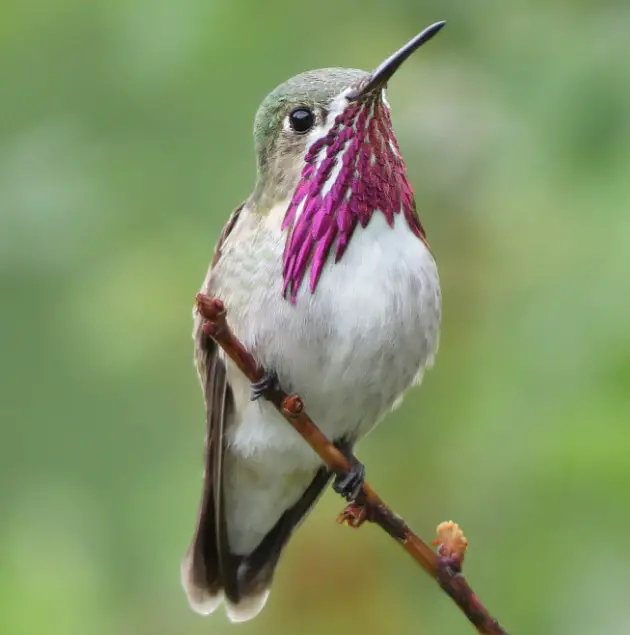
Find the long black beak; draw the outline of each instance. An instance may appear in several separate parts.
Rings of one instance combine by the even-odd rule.
[[[446,23],[445,21],[440,21],[429,26],[386,60],[374,71],[366,84],[351,92],[345,97],[350,101],[354,101],[371,92],[378,88],[383,87],[405,60],[423,44],[428,41],[442,29]]]

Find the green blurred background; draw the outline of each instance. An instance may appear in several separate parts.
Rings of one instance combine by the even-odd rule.
[[[204,410],[191,358],[191,308],[222,224],[253,186],[252,120],[261,98],[285,78],[309,68],[337,65],[372,68],[428,23],[446,18],[448,28],[406,64],[389,87],[394,123],[413,181],[421,215],[440,265],[444,294],[444,334],[436,367],[402,407],[358,448],[372,485],[427,540],[440,520],[456,519],[472,542],[465,567],[475,590],[511,632],[587,635],[630,632],[630,540],[630,145],[630,3],[613,1],[321,0],[317,3],[209,0],[9,0],[0,6],[0,290],[1,294],[0,365],[0,632],[4,635],[194,635],[206,633],[469,633],[473,631],[455,607],[401,550],[372,526],[355,533],[332,522],[342,502],[329,492],[289,545],[266,610],[253,622],[231,627],[221,610],[208,619],[192,614],[180,589],[179,564],[193,528],[200,486]]]

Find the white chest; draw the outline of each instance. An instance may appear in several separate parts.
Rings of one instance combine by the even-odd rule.
[[[401,216],[391,228],[380,213],[375,213],[366,229],[358,228],[343,258],[337,264],[330,259],[325,266],[315,293],[311,294],[305,282],[294,305],[282,297],[282,257],[285,237],[279,228],[285,206],[280,206],[262,221],[245,215],[224,244],[221,258],[212,274],[211,292],[224,300],[228,309],[228,318],[235,333],[267,369],[275,369],[285,390],[298,392],[304,399],[308,411],[325,434],[336,440],[344,436],[356,439],[365,434],[432,360],[438,345],[441,308],[440,288],[435,263],[428,249],[411,231]],[[250,447],[276,446],[310,452],[310,448],[272,412],[269,404],[249,402],[250,386],[236,368],[228,371],[242,419],[234,441],[246,439]]]

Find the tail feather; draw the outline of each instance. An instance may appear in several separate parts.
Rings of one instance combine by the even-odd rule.
[[[282,515],[276,524],[251,554],[244,556],[229,554],[220,559],[218,544],[226,544],[218,536],[215,523],[207,520],[214,519],[213,503],[214,497],[207,497],[193,541],[182,563],[181,570],[182,583],[192,610],[204,615],[212,613],[224,602],[227,617],[233,622],[243,622],[255,618],[264,607],[268,599],[275,569],[283,549],[291,535],[323,492],[331,477],[330,471],[322,467],[317,472],[313,480],[299,501]]]
[[[260,593],[243,597],[238,603],[233,603],[226,599],[225,604],[226,613],[230,621],[234,623],[249,621],[258,615],[264,607],[268,599],[270,593],[270,589],[266,589]]]
[[[215,585],[210,586],[206,581],[206,578],[199,575],[200,570],[194,561],[193,553],[190,549],[182,561],[180,573],[181,573],[181,582],[187,596],[191,608],[197,613],[204,615],[208,615],[214,612],[224,600],[224,594],[223,590]]]

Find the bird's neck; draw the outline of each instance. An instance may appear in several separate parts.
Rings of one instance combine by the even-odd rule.
[[[299,181],[285,215],[282,227],[287,233],[283,262],[284,292],[293,302],[310,266],[309,289],[314,293],[324,265],[334,245],[334,261],[338,262],[343,256],[358,226],[365,228],[375,213],[383,213],[390,227],[394,225],[395,217],[400,214],[419,240],[425,240],[425,233],[416,213],[414,197],[396,139],[392,131],[388,108],[380,100],[354,105],[338,117],[326,136],[313,143],[307,153]]]

